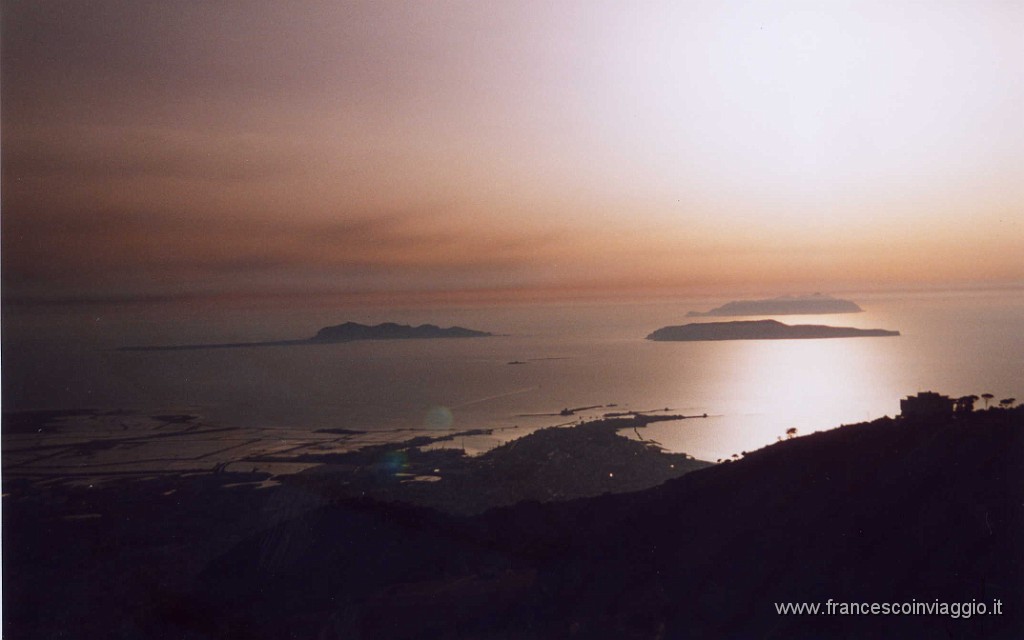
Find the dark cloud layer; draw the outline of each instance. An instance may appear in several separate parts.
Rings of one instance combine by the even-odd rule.
[[[541,237],[501,234],[474,237],[468,245],[465,234],[446,228],[442,219],[430,228],[423,228],[423,218],[438,218],[435,214],[421,212],[317,222],[282,219],[261,221],[194,216],[170,217],[145,213],[91,212],[74,217],[46,216],[8,220],[4,230],[4,288],[14,296],[43,298],[96,287],[103,292],[162,290],[185,285],[252,290],[259,283],[318,288],[330,285],[340,291],[374,284],[392,288],[407,280],[430,278],[458,281],[460,273],[507,273],[534,256],[551,251],[550,243]]]
[[[8,181],[39,179],[71,181],[110,180],[131,180],[139,177],[190,179],[217,181],[252,181],[302,173],[306,161],[299,149],[283,151],[280,142],[257,135],[225,135],[214,132],[194,132],[169,129],[146,129],[111,127],[86,127],[52,126],[11,131],[5,138],[4,173]]]

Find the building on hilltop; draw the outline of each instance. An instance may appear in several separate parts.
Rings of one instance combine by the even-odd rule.
[[[951,397],[928,391],[919,393],[915,396],[908,396],[900,401],[901,417],[910,419],[927,418],[947,418],[953,416],[955,401]]]

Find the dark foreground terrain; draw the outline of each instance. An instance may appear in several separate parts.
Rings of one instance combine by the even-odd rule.
[[[648,490],[558,502],[524,502],[462,517],[415,505],[325,495],[320,485],[297,482],[257,491],[258,474],[221,473],[57,489],[7,482],[4,488],[4,638],[1021,638],[1024,628],[1024,409],[982,411],[949,418],[913,422],[885,419],[781,442],[731,462],[692,472]],[[922,602],[1001,604],[1003,613],[954,618],[950,615],[778,615],[775,603],[824,603],[829,601],[865,603]]]

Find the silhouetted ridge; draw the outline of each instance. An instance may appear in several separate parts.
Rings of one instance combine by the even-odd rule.
[[[254,470],[174,474],[96,483],[37,484],[26,478],[4,480],[4,638],[64,637],[69,629],[82,638],[405,638],[577,638],[821,640],[835,638],[964,639],[1019,640],[1024,623],[1024,408],[970,411],[962,406],[941,416],[916,412],[787,440],[644,491],[552,503],[522,502],[466,518],[431,509],[355,498],[335,500],[325,484],[289,482],[258,489],[268,474]],[[1001,615],[778,615],[776,603],[827,603],[965,603],[1003,606]],[[521,444],[540,463],[506,465],[496,458],[518,455],[509,449],[480,463],[495,466],[494,482],[571,482],[578,470],[551,446],[555,430]],[[609,447],[619,422],[606,421],[583,428],[590,449]],[[652,460],[634,448],[633,464],[646,465]],[[404,483],[405,475],[380,476],[380,483]],[[585,456],[599,465],[609,462],[597,451]],[[174,413],[160,419],[192,422]]]
[[[786,339],[805,339],[898,336],[900,332],[878,329],[860,329],[848,327],[835,327],[823,325],[787,325],[774,320],[760,320],[756,321],[742,321],[699,323],[664,327],[649,334],[646,339],[656,341],[697,341],[730,340]]]
[[[201,599],[221,608],[216,618],[254,624],[257,637],[272,638],[292,631],[312,637],[331,627],[339,637],[408,638],[442,637],[519,638],[907,638],[978,637],[1015,640],[1023,627],[1024,576],[1019,569],[1024,550],[1024,409],[984,411],[930,423],[884,419],[785,441],[731,462],[694,472],[650,490],[551,504],[523,503],[462,520],[427,510],[357,501],[338,503],[249,539],[209,568]],[[830,599],[846,603],[967,602],[1002,603],[1002,614],[957,619],[947,615],[778,615],[775,603],[824,603]],[[272,567],[256,560],[274,557]]]
[[[785,296],[768,299],[733,301],[705,312],[691,311],[686,315],[693,317],[708,316],[737,316],[815,314],[854,313],[864,311],[856,303],[822,294],[815,294],[810,296]]]

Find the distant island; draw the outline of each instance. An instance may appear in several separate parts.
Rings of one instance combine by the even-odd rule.
[[[696,341],[741,340],[805,339],[899,336],[899,332],[879,329],[860,329],[848,327],[835,327],[823,325],[787,325],[774,320],[761,320],[757,321],[745,321],[694,323],[684,325],[663,327],[648,335],[645,339],[656,341]]]
[[[420,339],[459,338],[486,337],[493,336],[491,333],[455,326],[448,328],[442,328],[432,324],[425,324],[418,326],[402,325],[389,322],[371,326],[352,322],[322,328],[311,340],[318,342],[340,342],[358,340]]]
[[[690,311],[687,315],[691,317],[718,316],[786,315],[850,313],[863,312],[862,308],[852,301],[835,298],[821,293],[808,296],[785,296],[768,299],[733,301],[706,312]]]
[[[430,324],[416,326],[404,325],[388,322],[376,325],[367,325],[351,322],[321,328],[312,338],[255,342],[197,344],[120,347],[119,351],[166,351],[237,348],[296,346],[364,340],[428,339],[439,339],[489,337],[495,334],[455,326],[448,328],[443,328]]]

